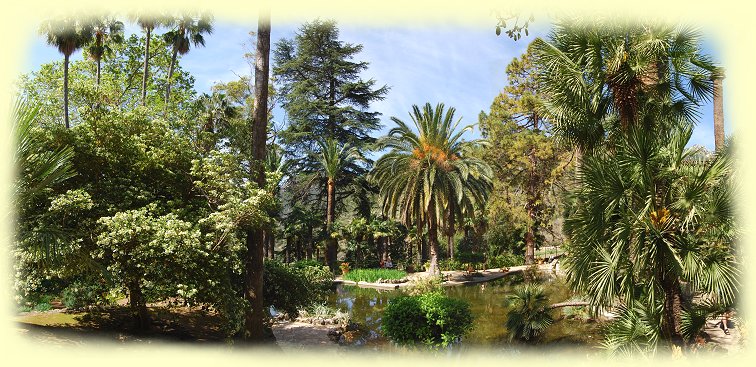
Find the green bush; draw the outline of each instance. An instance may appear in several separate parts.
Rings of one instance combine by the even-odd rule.
[[[420,295],[440,290],[442,286],[443,281],[441,276],[429,275],[431,276],[424,276],[416,277],[410,281],[408,285],[401,288],[402,291],[408,295],[413,296]]]
[[[395,269],[356,269],[350,271],[342,277],[344,278],[342,279],[354,281],[376,282],[380,279],[391,280],[396,280],[405,278],[408,274],[404,271]]]
[[[454,259],[462,263],[467,263],[475,265],[476,264],[481,264],[485,262],[485,257],[483,254],[472,252],[461,252],[457,254]]]
[[[314,302],[324,301],[332,284],[333,276],[327,268],[321,265],[313,266],[302,264],[287,265],[273,260],[267,260],[264,265],[264,288],[263,295],[267,306],[272,306],[275,310],[284,312],[291,316],[297,316],[299,308],[307,307]]]
[[[81,280],[77,280],[63,290],[62,295],[62,302],[67,308],[76,309],[92,305],[107,303],[105,295],[109,292],[109,288],[104,284],[98,282]]]
[[[464,263],[457,259],[445,259],[439,261],[438,265],[441,270],[445,271],[464,270],[466,268]]]
[[[432,347],[445,347],[460,340],[467,333],[471,330],[473,319],[469,304],[465,301],[450,298],[439,292],[432,292],[417,296],[400,296],[390,301],[383,314],[381,328],[383,333],[394,342],[400,345],[412,346],[418,344],[422,344]]]
[[[516,255],[512,253],[503,253],[498,255],[490,257],[488,260],[488,264],[489,268],[497,268],[517,266],[524,264],[524,256]]]

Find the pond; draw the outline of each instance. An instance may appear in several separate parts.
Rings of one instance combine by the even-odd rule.
[[[449,287],[444,287],[445,293],[451,297],[468,301],[475,319],[473,329],[462,341],[460,349],[490,349],[518,351],[535,348],[542,349],[546,347],[575,349],[587,351],[594,350],[600,341],[600,323],[588,320],[584,309],[566,308],[554,311],[555,322],[537,343],[524,344],[516,341],[510,341],[505,326],[508,309],[504,297],[513,291],[514,287],[524,281],[522,275],[512,275],[491,282]],[[400,290],[380,290],[339,284],[328,300],[328,305],[349,312],[353,321],[364,325],[367,331],[357,344],[360,347],[378,350],[394,348],[381,333],[380,328],[382,312],[390,300],[402,294]],[[573,294],[561,278],[545,276],[539,280],[549,297],[549,303],[563,302],[571,298]]]

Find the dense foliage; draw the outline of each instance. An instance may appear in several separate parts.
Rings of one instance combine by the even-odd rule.
[[[432,347],[446,347],[459,341],[472,327],[473,317],[468,304],[464,301],[450,298],[439,292],[431,292],[416,296],[401,296],[391,300],[389,304],[384,310],[381,328],[384,334],[397,344],[410,346],[419,345],[424,345]]]

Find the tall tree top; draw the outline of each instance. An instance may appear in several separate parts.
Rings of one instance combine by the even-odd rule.
[[[309,151],[318,149],[316,141],[320,138],[336,139],[341,144],[349,143],[362,151],[375,140],[369,134],[380,128],[379,112],[369,112],[370,102],[383,99],[389,88],[385,85],[377,88],[375,79],[363,80],[359,75],[369,66],[367,62],[354,61],[355,55],[362,51],[362,46],[339,41],[339,31],[334,21],[316,20],[302,25],[293,39],[283,39],[276,44],[273,54],[274,65],[273,72],[277,80],[278,88],[283,96],[282,105],[288,115],[289,125],[281,136],[284,143],[294,150]]]

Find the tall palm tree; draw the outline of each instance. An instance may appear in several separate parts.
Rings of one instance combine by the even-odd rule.
[[[335,220],[336,202],[336,182],[346,171],[350,167],[356,166],[357,162],[364,159],[357,148],[347,144],[342,146],[334,139],[329,139],[318,141],[319,151],[314,157],[319,166],[319,173],[326,182],[326,194],[327,198],[326,215],[326,262],[331,269],[335,269],[338,243],[336,238],[332,234],[334,230],[333,225]]]
[[[40,29],[41,33],[46,36],[46,40],[49,45],[54,46],[64,55],[64,116],[66,128],[70,128],[69,115],[69,106],[68,73],[70,56],[75,52],[88,44],[92,37],[92,27],[90,23],[73,18],[64,18],[56,20],[50,20],[43,23]]]
[[[397,218],[409,226],[415,224],[419,234],[427,225],[430,256],[430,265],[427,272],[438,273],[438,231],[450,202],[460,205],[465,199],[475,203],[484,201],[491,189],[492,169],[482,160],[467,154],[477,142],[462,140],[462,134],[472,129],[472,125],[456,130],[461,120],[454,121],[455,108],[449,108],[444,114],[444,104],[439,104],[434,108],[427,102],[422,109],[414,105],[411,117],[415,130],[398,118],[392,117],[397,126],[390,130],[389,134],[379,140],[378,147],[392,149],[377,161],[371,175],[379,187],[384,212]]]
[[[651,123],[671,125],[694,120],[697,114],[696,109],[700,102],[711,98],[713,88],[711,76],[716,68],[711,60],[700,52],[700,32],[694,28],[650,23],[644,24],[620,22],[614,19],[573,19],[560,19],[553,28],[549,42],[537,38],[533,44],[540,71],[541,85],[547,97],[545,112],[554,125],[557,135],[584,153],[620,132],[627,131],[631,126],[640,125],[648,127]]]
[[[663,315],[659,334],[677,344],[683,344],[682,325],[682,312],[693,307],[683,300],[682,283],[687,283],[694,291],[708,294],[723,304],[732,304],[737,294],[738,271],[733,248],[737,232],[732,209],[730,180],[732,169],[729,153],[723,150],[708,160],[694,148],[686,148],[693,130],[689,125],[667,132],[660,128],[649,130],[637,127],[619,138],[616,145],[587,157],[578,178],[579,188],[575,195],[577,211],[565,220],[565,230],[570,238],[570,255],[565,261],[568,278],[576,288],[586,293],[591,304],[596,307],[624,305],[631,310],[637,300],[648,305],[661,305]]]
[[[98,86],[100,85],[101,73],[101,61],[104,56],[112,53],[110,46],[111,43],[121,43],[123,39],[124,24],[116,19],[107,17],[99,17],[91,20],[92,24],[93,39],[86,49],[90,57],[97,63],[96,82]]]
[[[211,34],[213,30],[212,21],[212,16],[208,14],[195,15],[193,14],[182,14],[169,22],[174,28],[163,35],[166,45],[172,49],[172,56],[168,76],[165,99],[167,104],[170,97],[171,84],[176,60],[178,55],[184,55],[188,53],[192,44],[196,47],[205,45],[204,34]]]
[[[142,105],[146,107],[146,100],[147,84],[149,72],[150,46],[152,32],[153,32],[155,28],[166,23],[168,19],[165,15],[154,13],[140,13],[131,15],[131,18],[145,31],[146,35],[143,70],[142,89]]]

